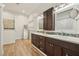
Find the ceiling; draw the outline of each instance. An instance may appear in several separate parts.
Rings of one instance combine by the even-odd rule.
[[[9,11],[15,13],[19,13],[23,14],[30,15],[34,13],[41,13],[51,7],[54,7],[60,4],[58,3],[5,3],[5,6],[4,11]]]

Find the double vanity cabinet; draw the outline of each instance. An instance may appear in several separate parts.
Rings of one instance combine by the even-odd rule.
[[[79,54],[79,44],[77,44],[70,42],[65,41],[54,38],[46,37],[41,35],[33,34],[32,32],[32,44],[38,48],[38,49],[44,53],[49,56],[68,56],[66,55],[71,56],[78,56]]]

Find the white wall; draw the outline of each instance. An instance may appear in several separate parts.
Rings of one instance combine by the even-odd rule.
[[[28,24],[29,36],[28,34],[29,38],[30,40],[31,38],[31,32],[37,30],[37,19],[36,21],[38,14],[34,13],[36,14],[31,14],[28,18]]]
[[[38,14],[37,13],[30,15],[28,19],[29,20],[28,23],[28,29],[30,30],[29,33],[29,39],[31,39],[31,32],[36,31],[40,30],[39,29],[39,23],[42,19],[42,15],[41,17],[42,14]]]
[[[23,33],[24,28],[24,24],[27,24],[28,20],[27,20],[26,16],[21,15],[17,15],[15,19],[16,20],[15,23],[15,27],[16,35],[16,39],[20,39],[23,38],[23,35],[24,31]]]
[[[4,20],[7,19],[11,19],[15,20],[15,29],[13,30],[7,30],[9,29],[4,30],[4,34],[3,35],[4,39],[3,44],[15,43],[16,38],[17,39],[21,39],[22,37],[23,32],[22,34],[23,30],[23,26],[26,22],[27,25],[27,21],[25,20],[27,20],[26,16],[20,15],[18,14],[16,15],[9,12],[4,12],[3,15]]]
[[[4,37],[3,44],[5,44],[14,43],[16,38],[15,32],[14,28],[13,30],[9,29],[4,29],[3,34],[3,39]],[[8,12],[4,12],[3,15],[3,20],[8,19],[15,20],[14,17],[14,15]]]
[[[1,19],[1,8],[0,8],[0,55],[2,55],[2,47],[1,47],[1,42],[2,40],[1,40],[1,32],[2,30],[1,30],[1,20],[3,20]],[[1,6],[0,6],[1,7]]]
[[[0,8],[0,55],[3,55],[3,18],[2,13],[3,15],[3,9],[4,7],[1,3]]]

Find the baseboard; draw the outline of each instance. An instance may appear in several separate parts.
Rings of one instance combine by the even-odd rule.
[[[4,45],[8,44],[15,43],[15,40],[11,40],[13,41],[3,41],[2,44]]]
[[[3,46],[14,45],[16,43],[10,43],[8,44],[3,44]]]
[[[48,56],[40,50],[35,46],[32,44],[32,46],[34,49],[35,50],[39,53],[40,56]]]

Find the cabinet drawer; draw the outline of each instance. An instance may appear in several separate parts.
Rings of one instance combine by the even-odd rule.
[[[53,41],[53,39],[46,37],[46,41],[50,43],[53,43],[52,39]]]
[[[39,36],[40,40],[41,39],[45,38],[43,36]]]

